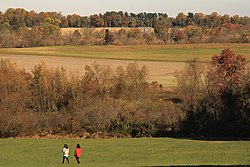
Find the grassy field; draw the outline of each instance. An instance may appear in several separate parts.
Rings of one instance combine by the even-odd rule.
[[[177,45],[137,45],[107,46],[60,46],[46,47],[24,48],[0,48],[0,58],[9,58],[20,67],[25,69],[30,72],[32,68],[43,60],[51,68],[63,67],[68,71],[80,74],[84,74],[85,69],[83,68],[87,65],[90,65],[95,62],[103,66],[109,66],[114,71],[119,66],[126,67],[129,63],[134,62],[141,66],[146,65],[150,74],[148,80],[149,82],[153,81],[157,81],[162,84],[169,87],[175,85],[175,77],[176,71],[181,71],[185,66],[187,61],[189,61],[194,58],[198,57],[198,61],[203,62],[204,68],[211,59],[212,56],[220,53],[222,49],[229,48],[236,54],[241,54],[245,56],[248,62],[250,62],[250,44],[179,44]],[[250,67],[250,63],[248,63],[247,67]]]
[[[222,49],[229,48],[237,54],[242,54],[246,57],[248,62],[250,61],[250,44],[184,44],[180,45],[136,45],[108,46],[61,46],[47,47],[25,48],[0,48],[0,54],[30,55],[47,56],[53,56],[74,57],[85,58],[106,59],[125,60],[154,61],[177,62],[185,62],[190,60],[198,56],[200,62],[208,62],[214,54],[219,54]]]
[[[68,143],[70,150],[70,164],[64,164],[64,166],[105,166],[109,167],[114,166],[159,166],[182,165],[209,165],[213,166],[218,165],[250,165],[250,141],[205,141],[165,138],[142,138],[138,139],[0,139],[0,146],[1,150],[0,159],[0,166],[8,167],[18,167],[22,166],[29,167],[50,167],[63,166],[61,163],[62,157],[62,153],[61,151],[63,144]],[[73,155],[73,150],[78,142],[83,147],[83,157],[81,157],[81,164],[77,165]]]

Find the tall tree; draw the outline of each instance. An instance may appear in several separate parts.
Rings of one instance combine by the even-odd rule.
[[[186,22],[187,16],[182,12],[180,13],[178,13],[177,17],[175,19],[175,25],[178,26],[182,27],[186,26]]]
[[[204,26],[205,24],[205,15],[202,13],[195,13],[194,18],[194,23],[198,26]]]
[[[207,21],[209,28],[213,28],[218,27],[221,25],[221,16],[217,14],[219,13],[216,12],[215,12],[211,13],[211,14],[207,16],[207,20],[208,22]]]
[[[224,89],[225,87],[229,87],[236,86],[242,82],[242,75],[244,74],[245,68],[245,60],[244,56],[235,54],[229,49],[225,49],[219,54],[221,55],[216,55],[212,57],[212,59],[211,64],[213,68],[208,74],[213,85],[219,89]]]
[[[104,21],[99,15],[95,14],[96,15],[91,15],[90,18],[90,22],[91,26],[96,27],[103,27],[104,25]]]
[[[69,26],[70,27],[80,27],[81,21],[80,23],[81,19],[80,15],[74,14],[72,15],[68,15],[67,18]]]

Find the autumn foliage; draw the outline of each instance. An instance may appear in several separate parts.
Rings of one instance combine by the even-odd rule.
[[[243,137],[250,136],[250,113],[250,87],[249,72],[245,66],[245,60],[243,56],[234,54],[230,49],[223,49],[220,54],[212,57],[211,65],[207,70],[195,60],[190,61],[184,70],[176,75],[178,88],[168,91],[158,82],[147,83],[148,70],[145,65],[141,67],[135,63],[128,64],[126,68],[120,66],[114,71],[107,66],[102,66],[95,63],[86,66],[84,75],[80,76],[68,72],[63,68],[52,69],[47,67],[46,63],[42,62],[34,66],[31,73],[17,67],[14,63],[7,59],[1,59],[0,64],[0,137],[28,136],[67,135],[82,137],[130,137],[165,136]]]
[[[243,17],[238,15],[230,16],[226,14],[222,16],[215,12],[208,15],[201,13],[193,13],[189,12],[188,14],[178,13],[176,17],[170,17],[165,13],[129,13],[120,11],[118,12],[113,11],[100,14],[95,14],[88,16],[82,16],[75,14],[64,16],[60,13],[54,12],[42,12],[38,13],[34,11],[29,11],[19,8],[9,8],[4,12],[0,12],[0,47],[26,47],[43,46],[66,45],[75,45],[92,44],[96,45],[111,44],[155,44],[178,43],[209,43],[213,42],[220,43],[249,43],[249,17],[245,16]],[[120,30],[105,35],[105,29],[117,27]],[[62,28],[82,28],[71,32],[66,33],[62,33]],[[95,28],[103,28],[103,31],[95,31]]]
[[[219,54],[221,55],[216,55],[212,57],[211,64],[213,68],[211,70],[208,75],[212,78],[208,78],[211,80],[214,87],[221,87],[237,85],[241,83],[242,81],[245,69],[245,59],[243,55],[236,55],[229,49],[225,49]]]
[[[97,133],[106,134],[110,136],[130,136],[137,137],[154,135],[158,128],[165,127],[163,128],[171,127],[179,122],[183,116],[178,106],[174,106],[171,102],[166,103],[154,97],[156,92],[160,93],[161,89],[159,84],[146,82],[148,71],[145,66],[141,67],[134,63],[128,64],[127,68],[120,67],[114,72],[109,68],[95,63],[91,65],[86,66],[84,75],[80,76],[73,74],[69,75],[63,68],[51,69],[47,67],[46,63],[42,62],[34,67],[31,74],[19,69],[14,63],[7,59],[2,59],[0,65],[0,87],[1,91],[0,98],[0,120],[1,124],[0,137],[18,136],[49,135],[67,135],[81,136],[86,133],[90,136]],[[167,119],[168,115],[173,115]]]
[[[250,112],[249,103],[249,80],[245,79],[249,77],[249,72],[246,71],[244,56],[235,54],[229,49],[223,49],[220,54],[212,57],[210,68],[204,73],[196,66],[194,62],[189,65],[189,69],[195,72],[184,75],[186,79],[185,82],[179,79],[179,89],[185,88],[184,94],[181,94],[181,99],[183,99],[184,108],[187,112],[187,118],[184,122],[182,132],[187,135],[227,137],[232,137],[247,136],[249,133],[249,110]],[[194,84],[188,84],[190,83],[196,83]]]

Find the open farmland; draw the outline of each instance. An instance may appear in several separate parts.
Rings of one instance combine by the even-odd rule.
[[[94,62],[105,66],[109,66],[113,69],[119,66],[125,67],[132,62],[136,62],[140,65],[146,65],[150,72],[149,81],[155,80],[161,83],[169,85],[173,83],[175,72],[182,70],[187,62],[192,59],[197,57],[199,61],[206,65],[214,54],[219,54],[222,49],[229,48],[235,53],[244,55],[249,63],[250,59],[250,44],[204,44],[186,45],[182,44],[182,45],[156,45],[122,46],[67,46],[49,47],[27,48],[0,48],[0,58],[8,58],[17,63],[18,67],[24,68],[29,71],[42,60],[46,62],[49,67],[63,67],[69,71],[76,72],[80,74],[84,74],[84,68],[86,65],[90,65]]]
[[[73,156],[74,149],[77,143],[81,145],[83,150],[83,154],[80,166],[116,166],[173,166],[180,165],[178,166],[204,165],[211,166],[230,165],[235,166],[239,165],[246,166],[250,164],[249,154],[250,146],[250,141],[204,141],[180,139],[162,138],[147,138],[131,139],[128,138],[124,139],[54,139],[0,139],[0,146],[4,153],[0,157],[0,166],[7,166],[16,167],[22,166],[31,167],[50,167],[61,166],[62,157],[62,153],[61,151],[63,144],[67,143],[69,145],[70,153],[69,157],[70,163],[69,165],[63,164],[67,166],[78,166]]]
[[[86,29],[89,33],[89,31],[94,32],[102,32],[104,33],[107,28],[110,32],[117,32],[121,30],[128,31],[141,31],[143,32],[147,30],[142,27],[140,28],[121,27],[103,27],[87,28],[75,28],[69,27],[71,28],[61,28],[61,32],[63,35],[70,34],[74,33],[74,31],[79,31],[80,33],[84,33]],[[153,33],[154,31],[154,29],[152,28],[147,28],[148,32]]]

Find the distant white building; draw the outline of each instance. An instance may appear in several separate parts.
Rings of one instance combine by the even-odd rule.
[[[138,30],[139,28],[141,32],[149,33],[154,32],[154,28],[150,27],[138,27]]]

